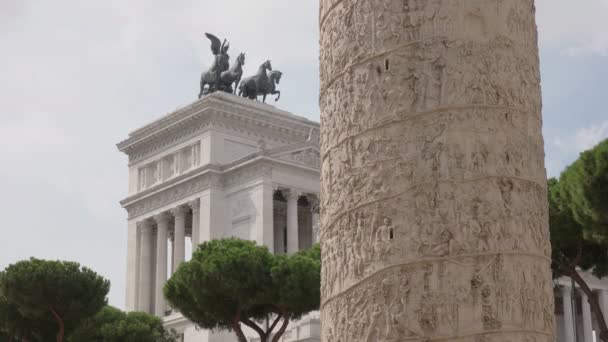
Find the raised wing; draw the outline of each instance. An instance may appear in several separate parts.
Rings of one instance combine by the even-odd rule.
[[[212,34],[208,33],[205,33],[206,37],[211,41],[211,49],[214,55],[216,55],[220,54],[221,50],[222,43],[221,42],[217,37]]]

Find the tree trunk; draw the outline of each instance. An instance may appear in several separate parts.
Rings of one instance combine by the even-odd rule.
[[[604,342],[608,342],[608,327],[605,320],[600,306],[597,299],[585,281],[576,270],[574,267],[570,267],[565,274],[570,277],[579,285],[582,290],[586,295],[592,311],[593,312],[599,327],[600,332],[599,339]]]
[[[266,342],[270,333],[270,331],[266,331],[266,332],[261,328],[254,322],[247,318],[245,319],[241,319],[241,322],[252,329],[257,332],[260,337],[260,341],[262,342]]]
[[[278,342],[280,338],[284,333],[288,325],[289,321],[289,317],[286,315],[284,315],[283,323],[282,323],[281,327],[274,336],[272,340],[272,342]]]
[[[233,322],[233,330],[234,330],[236,335],[237,335],[238,342],[247,342],[247,340],[240,326],[240,324],[237,320],[237,322]]]
[[[59,326],[59,330],[56,336],[56,338],[57,342],[63,342],[65,330],[65,328],[63,320],[50,304],[49,309],[51,312],[54,318],[57,322]]]

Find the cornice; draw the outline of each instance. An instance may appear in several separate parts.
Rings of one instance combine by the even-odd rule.
[[[130,133],[127,139],[117,144],[118,149],[128,155],[131,163],[135,162],[161,149],[181,142],[209,128],[215,124],[244,131],[254,132],[293,141],[304,140],[311,130],[318,131],[319,127],[318,123],[276,108],[272,106],[236,96],[218,92],[207,96],[187,106],[169,114],[141,128]]]

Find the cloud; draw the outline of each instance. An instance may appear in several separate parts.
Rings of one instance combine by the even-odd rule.
[[[122,306],[124,295],[126,236],[125,212],[117,202],[126,195],[127,158],[116,150],[115,143],[125,138],[128,132],[196,99],[199,75],[211,62],[209,43],[202,33],[209,32],[229,39],[232,58],[242,51],[247,53],[246,75],[254,72],[262,61],[271,58],[275,67],[285,73],[281,86],[284,91],[278,107],[318,120],[318,0],[265,0],[255,3],[248,0],[215,1],[183,0],[176,2],[141,0],[82,1],[78,0],[21,0],[17,1],[0,1],[0,104],[0,153],[2,160],[0,171],[0,187],[6,196],[0,197],[5,230],[0,243],[0,269],[8,264],[30,256],[79,260],[112,280],[110,300],[113,305]],[[605,52],[605,42],[592,38],[608,32],[607,0],[584,0],[579,4],[564,0],[537,0],[541,46],[582,54]],[[574,137],[564,138],[563,145],[578,146],[563,154],[571,157],[606,133],[605,125],[578,130]]]
[[[586,42],[570,47],[565,50],[567,54],[573,56],[577,56],[589,54],[602,56],[607,58],[608,54],[608,30],[607,32],[593,33],[591,37]]]
[[[558,176],[568,165],[576,160],[581,152],[591,149],[600,142],[608,138],[608,119],[606,121],[584,127],[580,127],[576,129],[570,134],[563,133],[560,135],[556,135],[550,138],[546,147],[548,153],[546,162],[547,172],[550,177]]]
[[[600,142],[607,138],[608,138],[608,121],[605,122],[575,129],[574,134],[564,137],[556,137],[552,140],[552,144],[559,149],[566,153],[579,152],[591,149]]]
[[[199,75],[212,61],[209,42],[202,34],[210,32],[230,40],[232,59],[241,51],[247,52],[246,75],[254,73],[261,62],[270,58],[274,67],[285,73],[281,86],[284,93],[277,106],[318,119],[318,64],[317,1],[266,0],[256,6],[247,0],[217,1],[182,0],[178,2],[139,0],[113,0],[90,2],[75,0],[42,1],[38,0],[0,1],[0,104],[0,153],[2,160],[0,171],[0,187],[6,196],[0,197],[3,216],[4,235],[0,242],[0,269],[13,262],[31,256],[80,261],[112,280],[110,303],[123,307],[126,260],[126,213],[118,203],[127,193],[127,158],[116,150],[115,144],[125,138],[128,132],[196,99]]]
[[[575,2],[568,0],[536,0],[540,44],[542,48],[556,48],[569,55],[576,55],[589,54],[605,56],[608,54],[608,19],[608,0],[586,0]]]

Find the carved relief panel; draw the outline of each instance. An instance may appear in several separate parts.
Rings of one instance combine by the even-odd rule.
[[[321,0],[320,26],[321,38],[321,168],[322,316],[324,341],[416,341],[439,340],[462,341],[554,341],[553,309],[543,144],[541,133],[540,84],[533,0]]]

